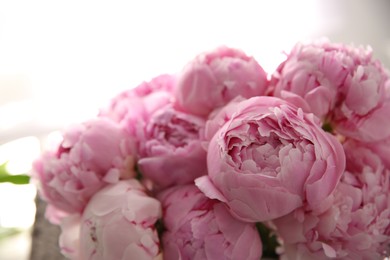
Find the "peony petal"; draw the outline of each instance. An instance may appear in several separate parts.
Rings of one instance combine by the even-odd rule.
[[[216,199],[223,202],[227,202],[226,198],[223,195],[214,185],[211,180],[208,176],[204,176],[199,178],[198,177],[195,181],[195,184],[205,195],[206,196],[211,199]]]
[[[330,258],[334,258],[337,257],[337,253],[336,253],[335,249],[332,248],[332,247],[325,243],[322,243],[322,246],[324,250],[325,255]]]

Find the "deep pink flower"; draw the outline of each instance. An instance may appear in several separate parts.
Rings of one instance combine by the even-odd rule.
[[[178,80],[175,96],[177,100],[176,104],[179,109],[193,114],[206,117],[214,109],[223,106],[235,97],[240,96],[247,98],[264,94],[268,85],[267,76],[263,69],[254,58],[248,56],[240,50],[229,48],[224,46],[210,52],[204,53],[199,55],[185,67]]]
[[[390,249],[390,171],[384,167],[379,157],[366,148],[346,145],[347,169],[335,191],[333,202],[330,208],[321,214],[301,208],[279,219],[273,221],[278,235],[283,240],[284,257],[290,259],[327,259],[331,258],[344,259],[383,259],[385,255],[389,255]]]
[[[82,259],[88,259],[111,260],[115,259],[122,260],[131,259],[144,260],[161,259],[159,244],[159,240],[155,225],[157,221],[161,216],[161,205],[159,201],[147,195],[144,187],[137,180],[133,179],[116,183],[105,187],[94,195],[82,215],[81,224],[79,251]]]
[[[226,203],[233,215],[245,221],[255,222],[268,220],[282,216],[307,203],[311,208],[316,208],[318,203],[329,198],[339,181],[345,167],[345,156],[342,146],[335,137],[323,131],[312,114],[307,114],[279,98],[262,96],[249,99],[227,107],[227,112],[223,110],[209,123],[217,122],[224,123],[218,130],[209,142],[207,162],[208,166],[208,176],[202,177],[196,180],[197,185],[208,197],[218,199]]]
[[[358,48],[346,45],[331,43],[327,41],[322,41],[309,44],[297,44],[288,55],[286,60],[281,64],[273,75],[271,82],[274,96],[281,97],[297,104],[308,111],[312,112],[327,124],[331,124],[336,131],[343,135],[364,141],[373,141],[383,139],[390,135],[390,120],[385,120],[390,112],[390,85],[389,76],[379,61],[373,59],[371,49]],[[382,127],[377,127],[378,123]]]
[[[223,204],[215,200],[208,199],[193,185],[188,185],[184,186],[177,186],[164,191],[159,197],[162,203],[164,214],[163,219],[166,230],[163,235],[163,245],[164,259],[200,260],[237,259],[260,259],[262,252],[262,246],[260,238],[256,228],[254,224],[246,223],[240,221],[231,216]]]
[[[143,175],[151,180],[160,188],[164,188],[172,185],[192,183],[194,179],[207,173],[206,154],[205,149],[201,146],[200,131],[204,128],[205,120],[199,117],[174,110],[169,104],[154,113],[146,124],[143,132],[137,136],[139,143],[140,158],[137,164]]]
[[[135,176],[134,168],[135,160],[135,148],[133,140],[129,138],[125,131],[116,124],[106,119],[95,119],[69,128],[64,133],[62,142],[56,151],[48,151],[41,156],[34,164],[32,174],[33,178],[39,182],[38,186],[43,197],[48,203],[60,210],[70,213],[82,212],[85,206],[92,195],[105,185],[109,183],[114,183],[122,179],[131,178]]]

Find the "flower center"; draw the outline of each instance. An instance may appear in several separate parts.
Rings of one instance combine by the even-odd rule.
[[[277,135],[276,131],[270,131],[268,135],[264,136],[261,135],[259,129],[259,125],[254,123],[250,123],[243,127],[244,133],[240,131],[237,133],[233,134],[228,137],[228,153],[233,161],[233,164],[241,171],[253,173],[259,173],[272,176],[276,176],[280,170],[279,152],[283,147],[290,143]]]
[[[182,118],[176,114],[171,113],[167,111],[169,113],[163,113],[158,116],[155,121],[153,125],[152,136],[160,142],[175,147],[185,147],[191,141],[199,139],[199,126],[194,123],[189,121]]]

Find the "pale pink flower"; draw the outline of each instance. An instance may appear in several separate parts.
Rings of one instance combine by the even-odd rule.
[[[147,195],[144,187],[137,180],[133,179],[119,182],[105,187],[94,195],[83,213],[81,221],[80,242],[80,254],[82,259],[117,260],[125,260],[129,259],[146,260],[161,259],[159,244],[159,240],[155,225],[157,221],[161,216],[161,205],[159,201]]]
[[[262,96],[249,99],[235,104],[235,111],[230,105],[227,112],[222,110],[211,122],[227,122],[220,127],[211,140],[208,146],[208,176],[198,178],[195,183],[208,197],[217,199],[226,203],[233,215],[241,220],[253,222],[264,221],[282,216],[307,203],[313,208],[317,207],[318,203],[329,198],[339,181],[345,166],[345,157],[343,149],[339,141],[333,136],[323,131],[312,114],[306,114],[301,110],[278,98]]]
[[[327,259],[332,258],[353,260],[358,259],[382,259],[390,253],[390,171],[384,167],[379,157],[365,148],[346,145],[347,169],[335,191],[332,206],[322,214],[301,208],[279,219],[273,221],[277,233],[283,242],[284,254],[284,259]]]
[[[140,158],[138,162],[138,166],[144,177],[148,178],[154,182],[157,187],[164,188],[174,185],[191,183],[194,179],[207,173],[206,152],[201,145],[200,136],[200,131],[204,128],[205,120],[199,117],[174,110],[169,104],[154,113],[146,124],[143,132],[138,137]]]
[[[329,124],[340,134],[364,141],[373,141],[383,139],[390,135],[390,120],[385,120],[390,112],[390,96],[388,90],[390,86],[389,76],[379,61],[373,59],[371,49],[331,43],[327,41],[321,41],[308,44],[297,43],[288,55],[286,60],[281,64],[273,75],[271,82],[274,96],[281,97],[298,105],[322,119],[325,124]]]
[[[241,222],[230,215],[230,214],[223,204],[215,200],[208,199],[193,185],[188,185],[184,186],[177,186],[164,191],[159,197],[162,203],[164,214],[163,219],[166,230],[163,234],[163,250],[165,259],[197,260],[240,259],[252,259],[256,260],[260,259],[262,252],[262,246],[260,238],[256,228],[254,224]]]
[[[212,51],[200,54],[184,68],[178,79],[175,95],[177,102],[176,104],[179,109],[197,115],[206,117],[214,109],[223,106],[235,97],[240,96],[247,98],[264,94],[268,85],[267,76],[263,69],[254,58],[248,56],[243,52],[239,50],[223,46]]]
[[[82,212],[85,206],[92,195],[106,184],[110,183],[114,183],[122,179],[131,178],[135,176],[134,166],[135,160],[135,147],[132,139],[128,137],[125,131],[116,124],[106,119],[94,119],[79,125],[75,125],[64,131],[63,140],[56,151],[47,151],[34,163],[32,173],[33,178],[37,181],[40,192],[43,198],[50,204],[59,210],[71,213]]]
[[[72,214],[62,219],[61,226],[60,224],[61,229],[61,233],[59,239],[59,244],[61,253],[69,259],[74,260],[82,260],[80,253],[80,234],[81,214]]]
[[[51,204],[47,204],[46,206],[45,213],[45,218],[51,223],[55,225],[60,225],[60,224],[62,220],[63,219],[69,215],[70,214],[66,212],[58,209]]]

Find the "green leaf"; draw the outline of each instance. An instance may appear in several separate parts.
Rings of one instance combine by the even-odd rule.
[[[6,162],[0,165],[0,183],[7,182],[15,184],[27,184],[30,182],[30,178],[29,176],[25,174],[13,175],[9,174],[6,168],[8,162]]]
[[[0,175],[0,183],[5,182],[7,182],[15,184],[28,184],[30,182],[30,178],[29,176],[24,174],[19,174],[21,175]]]

